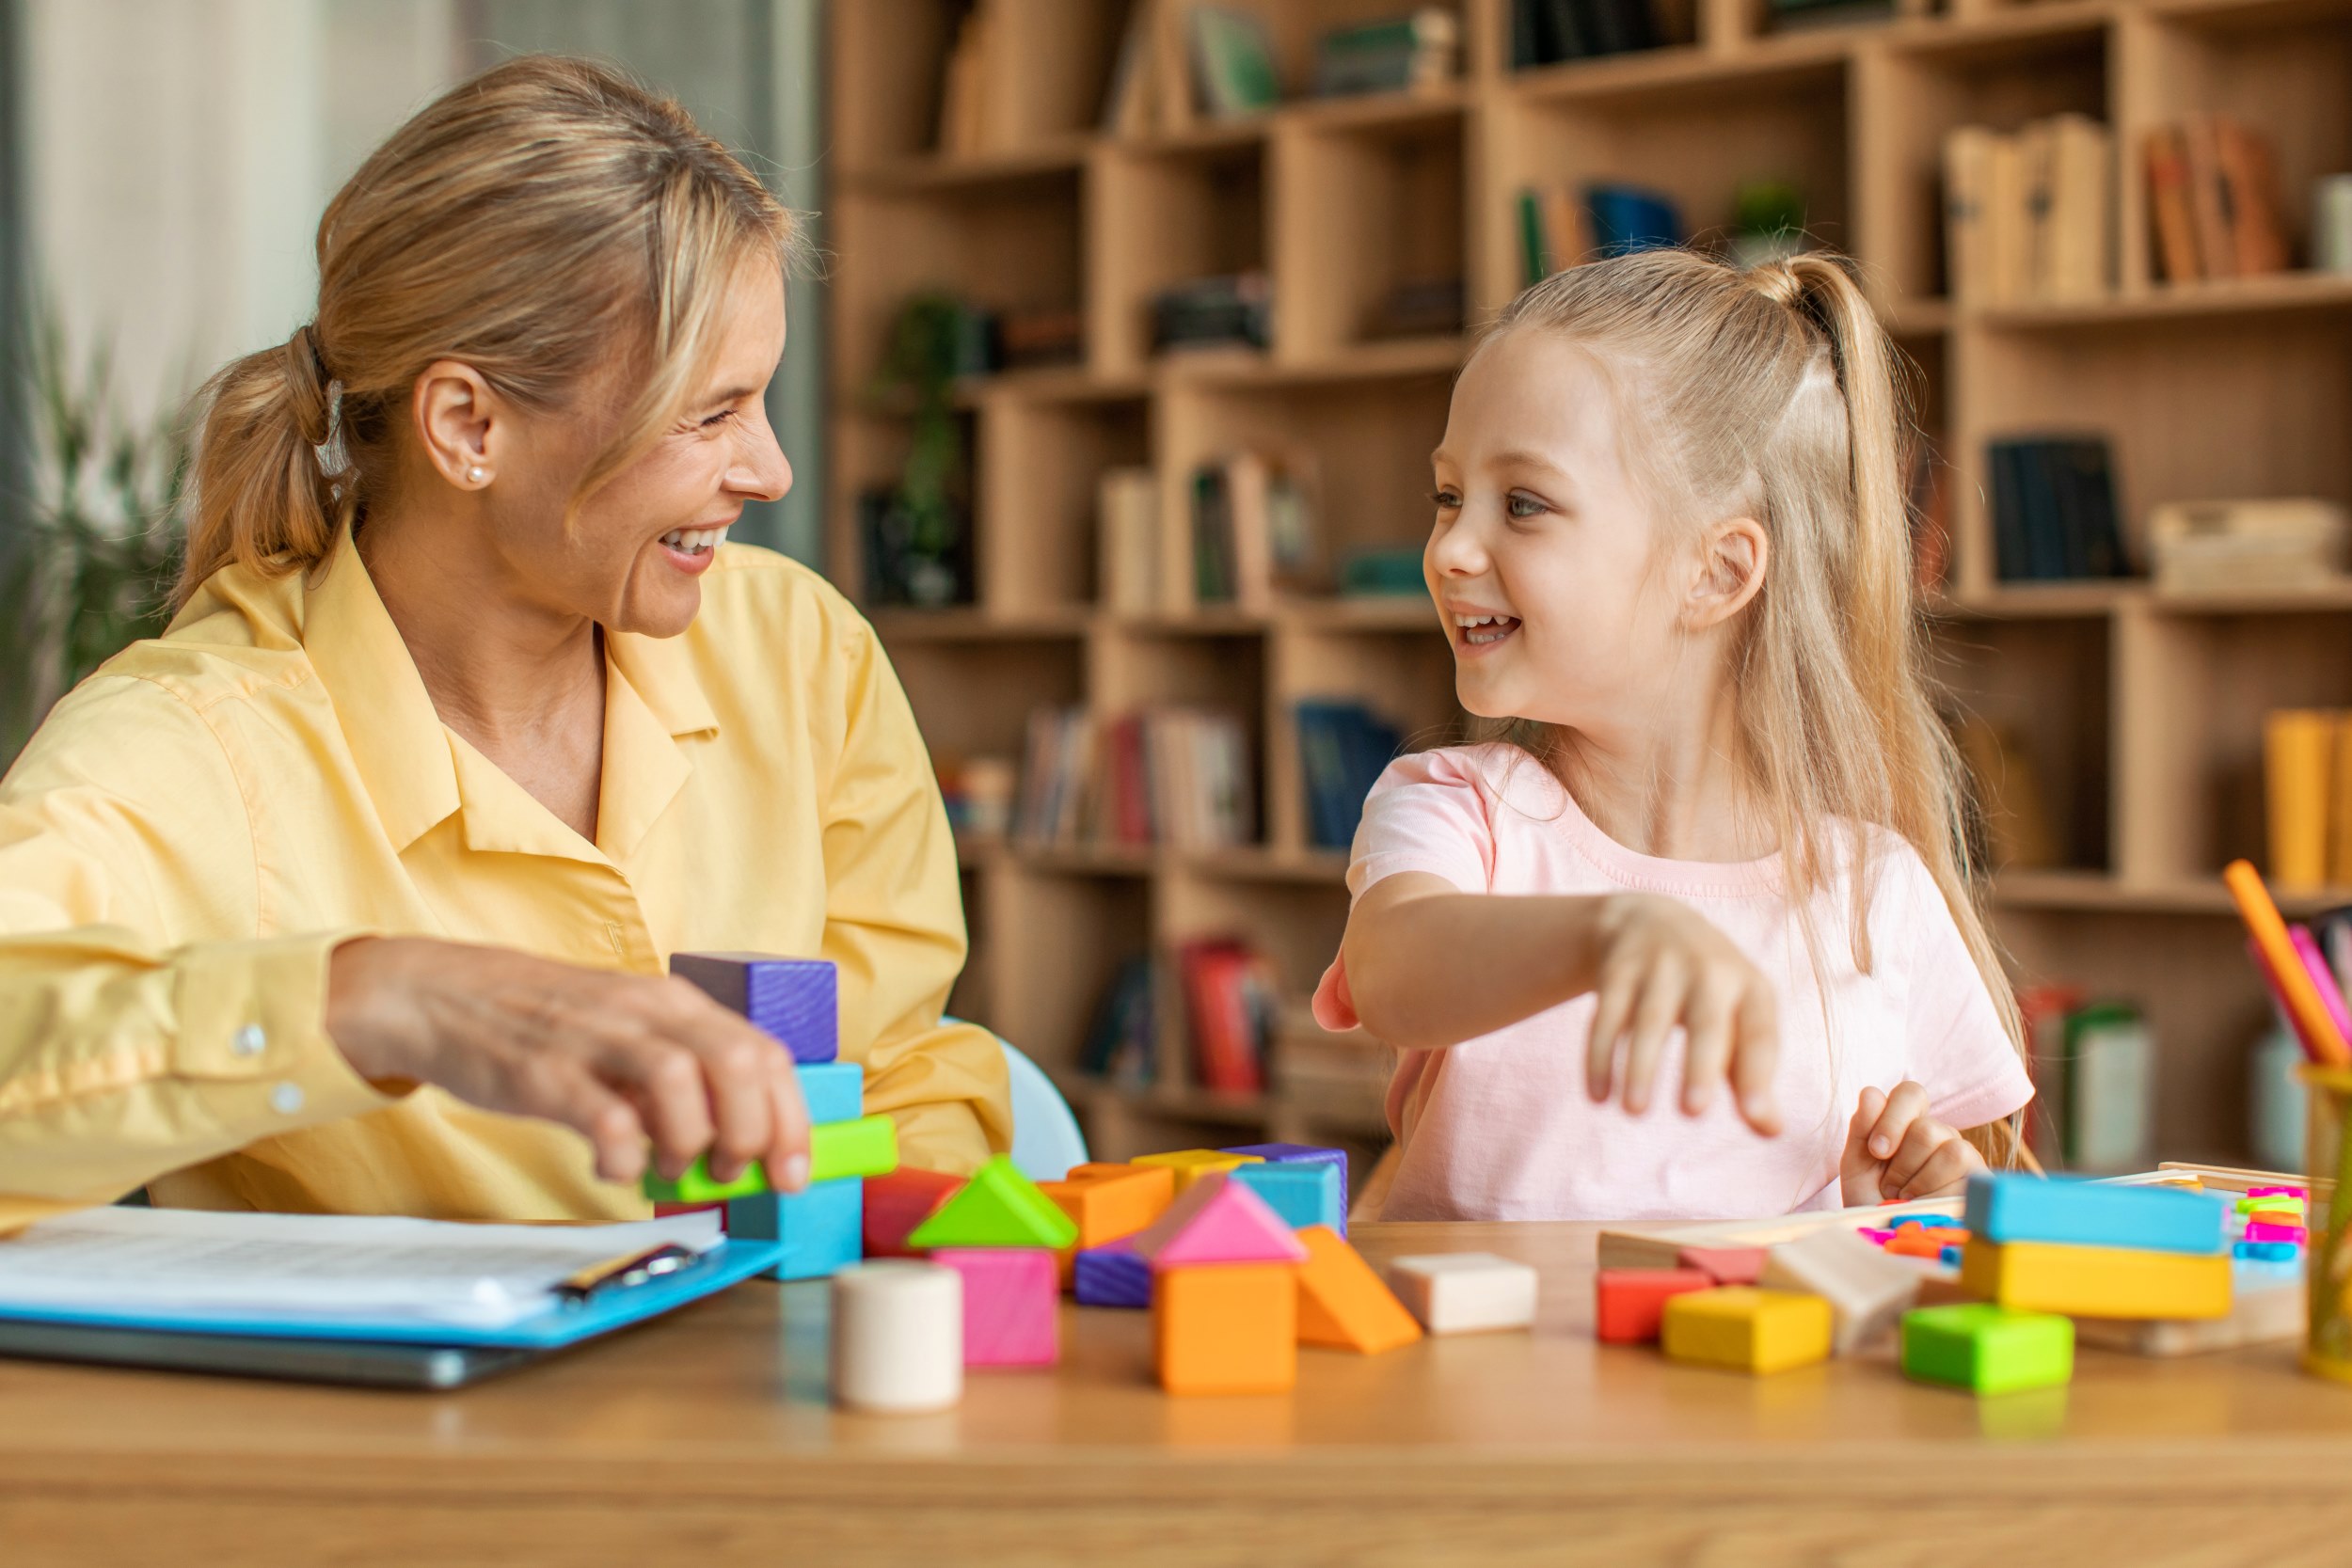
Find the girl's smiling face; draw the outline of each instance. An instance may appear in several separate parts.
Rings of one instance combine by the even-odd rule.
[[[1626,464],[1617,391],[1598,363],[1562,333],[1518,328],[1491,341],[1471,356],[1454,391],[1443,442],[1434,454],[1436,519],[1424,554],[1424,576],[1454,646],[1458,699],[1474,715],[1534,720],[1593,733],[1638,727],[1666,689],[1680,641],[1660,565],[1666,527],[1656,503]]]

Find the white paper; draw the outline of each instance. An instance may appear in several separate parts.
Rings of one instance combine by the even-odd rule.
[[[0,1243],[0,1313],[11,1307],[68,1308],[125,1314],[340,1318],[370,1322],[412,1321],[474,1327],[501,1327],[547,1308],[559,1283],[582,1268],[673,1242],[706,1252],[722,1241],[717,1213],[706,1212],[652,1221],[596,1226],[473,1225],[394,1217],[293,1215],[106,1207],[44,1221]]]

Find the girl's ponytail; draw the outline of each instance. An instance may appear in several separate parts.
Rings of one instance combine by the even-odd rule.
[[[199,420],[184,562],[170,601],[176,610],[212,573],[231,562],[266,570],[286,560],[310,562],[326,557],[335,535],[334,495],[320,454],[329,444],[331,388],[310,326],[305,325],[284,344],[238,358],[215,374],[199,396]]]

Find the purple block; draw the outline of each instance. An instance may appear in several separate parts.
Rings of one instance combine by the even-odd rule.
[[[1152,1296],[1152,1275],[1149,1263],[1134,1252],[1131,1239],[1123,1238],[1075,1253],[1073,1267],[1074,1296],[1078,1305],[1142,1308],[1150,1307]]]
[[[1283,1143],[1266,1143],[1227,1148],[1220,1152],[1254,1155],[1270,1164],[1297,1163],[1331,1163],[1339,1166],[1342,1204],[1344,1209],[1350,1191],[1347,1156],[1344,1149]]]
[[[670,969],[783,1043],[798,1064],[832,1062],[837,1058],[837,985],[834,965],[828,960],[792,958],[752,953],[683,953],[671,956]]]

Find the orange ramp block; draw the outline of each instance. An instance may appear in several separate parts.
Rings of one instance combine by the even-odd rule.
[[[1421,1326],[1374,1270],[1348,1243],[1327,1227],[1311,1225],[1295,1233],[1308,1250],[1308,1261],[1299,1268],[1297,1281],[1297,1336],[1299,1343],[1378,1354],[1422,1338]]]

